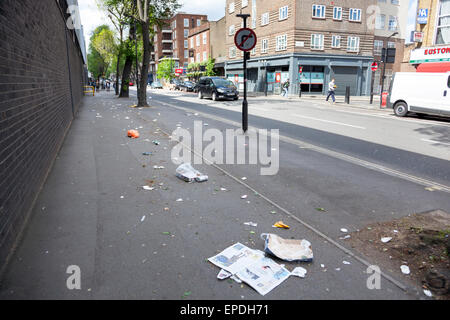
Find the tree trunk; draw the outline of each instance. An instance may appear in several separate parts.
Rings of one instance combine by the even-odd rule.
[[[127,52],[126,59],[122,75],[122,82],[120,90],[120,98],[129,98],[129,89],[130,77],[132,69],[133,61],[134,58],[133,53],[132,55],[128,49]],[[135,31],[134,24],[130,24],[130,25],[129,39],[131,43],[134,39],[134,35]]]
[[[138,91],[138,107],[148,107],[147,98],[147,90],[148,74],[150,62],[151,54],[150,41],[149,22],[141,22],[143,39],[143,60],[140,77],[140,85]]]

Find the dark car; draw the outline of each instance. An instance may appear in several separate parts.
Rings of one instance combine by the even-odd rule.
[[[174,90],[179,90],[181,91],[183,87],[183,81],[182,81],[178,79],[175,79],[170,82],[175,85],[174,88]]]
[[[235,85],[229,80],[225,78],[217,77],[204,77],[199,80],[198,86],[198,96],[201,100],[206,97],[211,98],[216,101],[222,98],[228,99],[239,100],[239,93]]]
[[[196,85],[194,82],[189,81],[185,81],[182,86],[182,90],[186,91],[187,92],[193,92]]]

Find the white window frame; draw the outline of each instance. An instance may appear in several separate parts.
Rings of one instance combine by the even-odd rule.
[[[203,36],[203,45],[206,45],[207,43],[207,33],[205,33],[207,32],[203,33],[202,38]]]
[[[283,51],[287,50],[287,34],[282,34],[284,35],[280,35],[276,36],[276,51]]]
[[[189,28],[189,19],[184,19],[184,26],[185,28]]]
[[[206,61],[207,59],[207,53],[205,50],[203,53],[203,61]]]
[[[189,29],[184,29],[184,38],[188,38],[189,36]]]
[[[242,0],[242,8],[244,8],[248,6],[248,0]]]
[[[230,24],[229,29],[228,35],[230,36],[234,36],[235,34],[235,25],[231,25]]]
[[[189,41],[188,40],[184,40],[184,48],[187,49],[189,48]]]
[[[191,48],[194,48],[194,37],[191,37],[191,42],[190,40]]]
[[[269,46],[269,40],[267,39],[262,39],[261,42],[261,54],[264,54],[268,52]]]
[[[235,3],[233,2],[229,4],[229,6],[228,10],[229,14],[232,14],[235,10]]]
[[[261,14],[261,26],[265,26],[268,25],[270,21],[270,17],[269,12],[268,12]]]
[[[198,34],[196,37],[196,46],[199,47],[200,45],[200,37]]]
[[[280,21],[288,19],[289,15],[289,6],[284,6],[279,8],[279,21]]]
[[[197,27],[201,26],[201,19],[197,19]]]
[[[380,40],[374,40],[374,55],[379,56],[383,55],[382,54],[382,50],[384,46],[384,41]]]
[[[350,8],[349,11],[349,21],[354,22],[361,22],[362,20],[362,10],[357,8]],[[352,12],[357,12],[357,19],[353,19],[353,17]]]
[[[332,35],[332,39],[331,46],[333,48],[341,48],[341,36],[339,35]]]
[[[347,52],[350,52],[359,53],[360,49],[360,38],[355,36],[348,36],[347,41]],[[351,47],[350,45],[353,40],[357,41],[355,42],[356,46],[355,47]]]
[[[310,43],[311,50],[324,50],[324,35],[322,34],[311,34],[311,45]],[[316,44],[316,38],[320,39],[318,47]]]
[[[312,18],[319,19],[325,19],[326,17],[326,7],[325,5],[313,4],[312,7]]]
[[[184,50],[184,58],[187,59],[189,58],[189,50]]]
[[[233,46],[229,48],[229,58],[235,58],[236,56],[236,47]]]
[[[343,9],[344,8],[335,6],[334,8],[333,6],[333,20],[338,21],[342,21],[343,13]],[[338,15],[335,14],[339,13],[338,14]]]

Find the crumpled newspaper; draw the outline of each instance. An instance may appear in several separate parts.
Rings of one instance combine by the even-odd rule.
[[[310,242],[306,240],[296,240],[284,239],[274,234],[261,234],[261,238],[265,241],[265,252],[277,257],[282,260],[292,262],[296,261],[307,262],[311,262],[313,259],[313,253]]]

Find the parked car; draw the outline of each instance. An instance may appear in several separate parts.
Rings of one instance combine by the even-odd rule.
[[[200,100],[206,97],[211,98],[216,101],[222,98],[229,99],[238,100],[239,96],[239,93],[235,85],[229,80],[225,78],[217,77],[201,77],[198,86],[198,96]]]
[[[178,79],[174,79],[169,83],[173,84],[174,91],[175,90],[180,90],[182,89],[183,81],[182,81]]]
[[[182,89],[187,92],[193,92],[194,90],[194,88],[196,84],[193,82],[189,81],[185,81],[182,86]]]
[[[442,116],[450,116],[450,73],[415,73],[399,72],[394,75],[391,83],[387,100],[389,107],[393,108],[396,116],[403,117],[407,116],[409,112],[413,112],[420,116],[427,114]]]
[[[157,80],[155,81],[153,81],[151,85],[151,88],[154,89],[163,89],[163,87],[161,83]]]
[[[135,83],[131,82],[130,81],[129,86],[134,86],[134,84]]]

